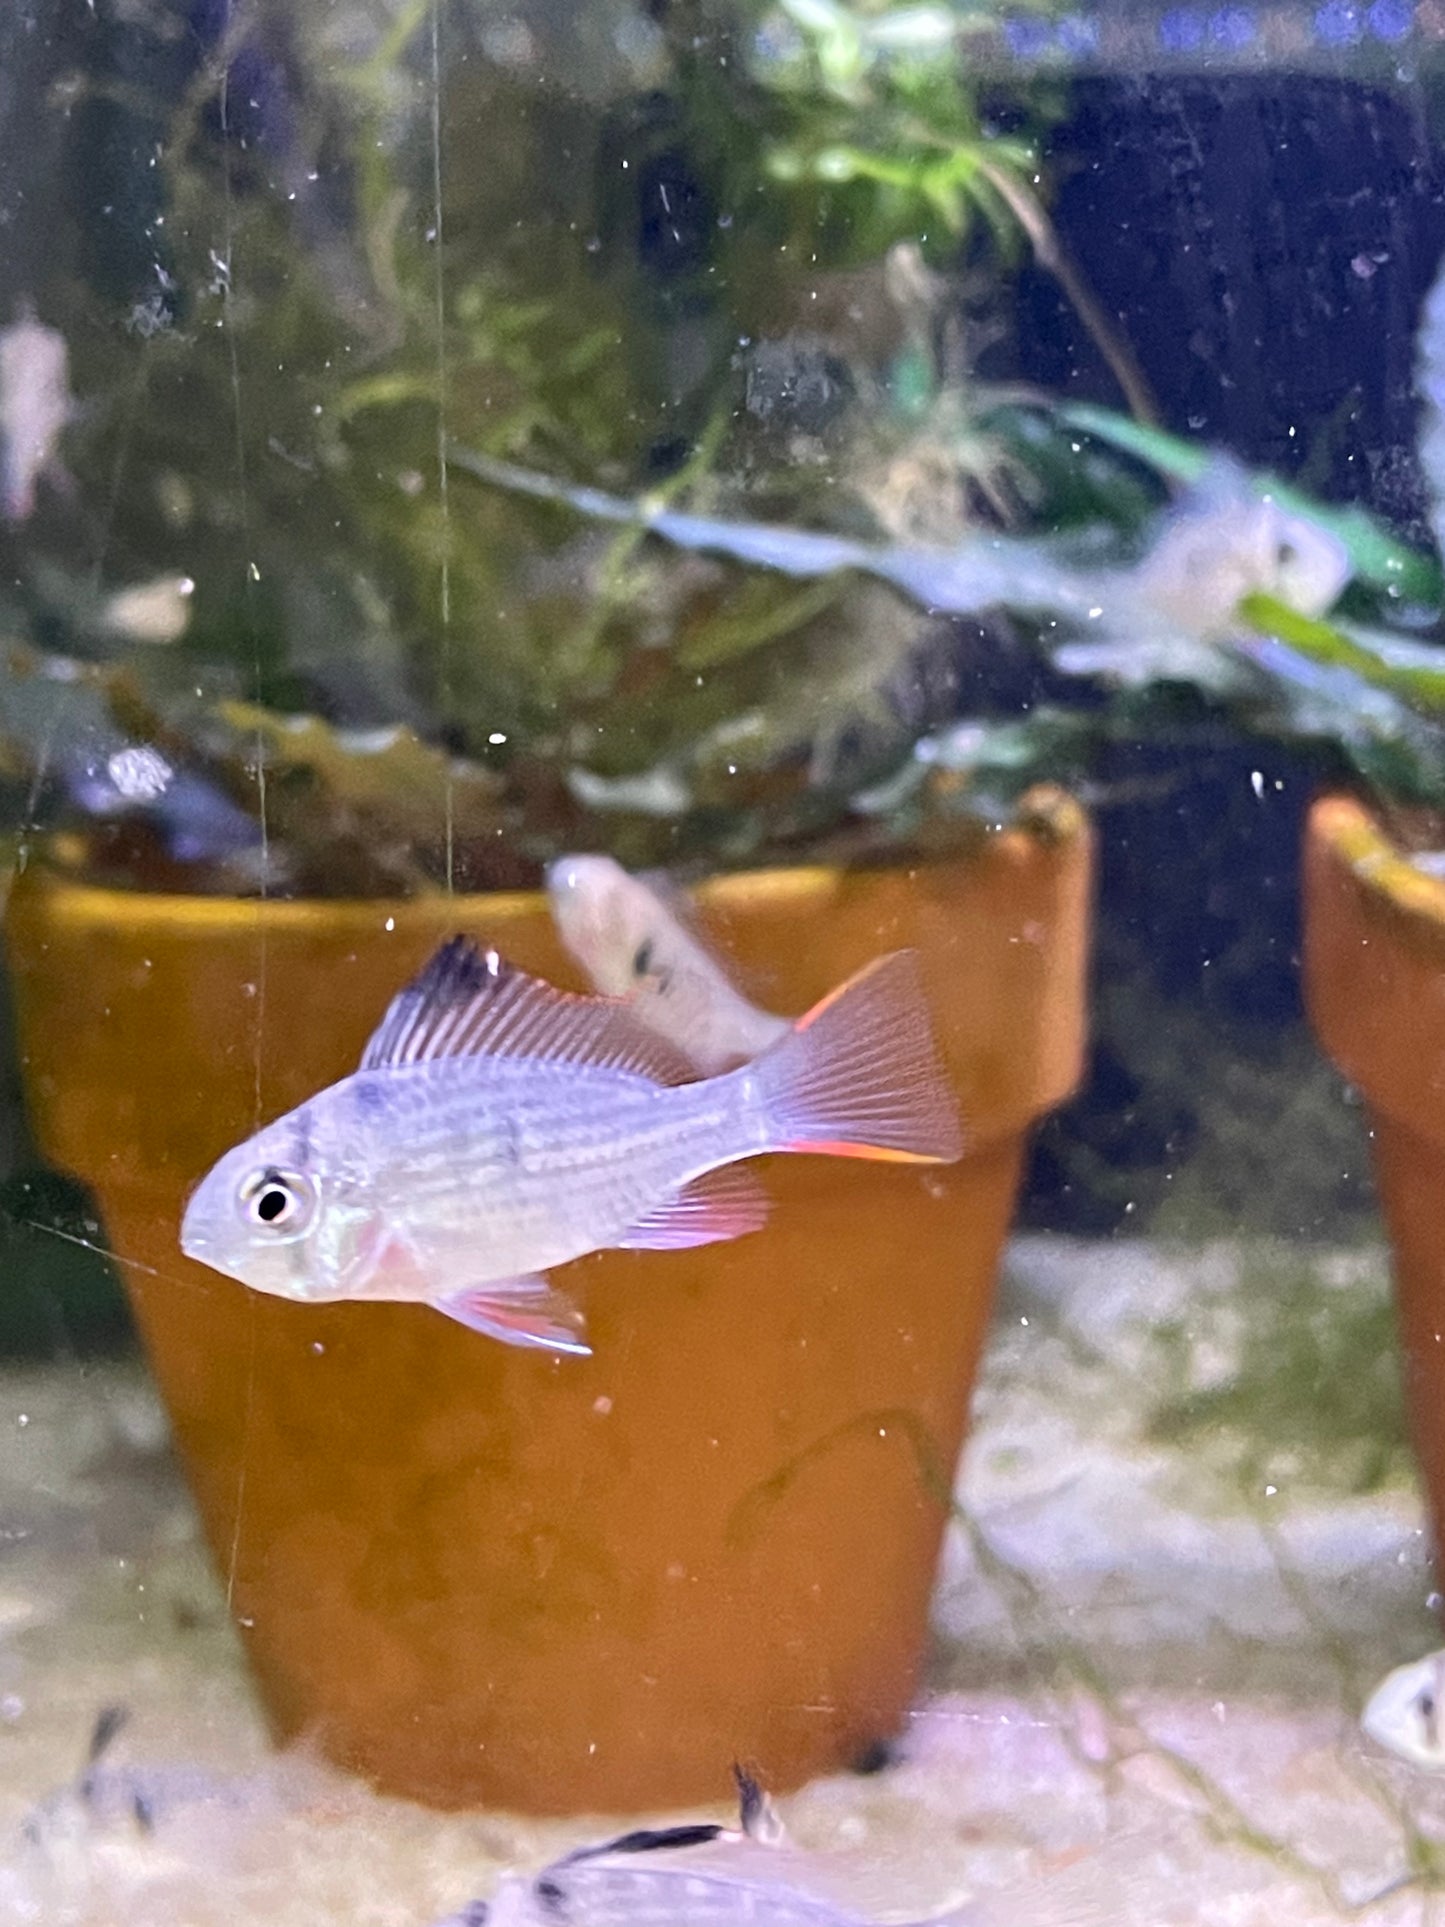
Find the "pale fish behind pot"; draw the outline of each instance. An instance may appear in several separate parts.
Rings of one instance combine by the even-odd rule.
[[[888,1883],[881,1868],[830,1862],[792,1847],[771,1805],[752,1782],[739,1773],[742,1801],[741,1831],[707,1823],[637,1831],[578,1849],[533,1875],[506,1874],[490,1900],[476,1899],[435,1927],[743,1927],[870,1927],[889,1907]],[[969,1903],[909,1927],[1116,1927],[1124,1919],[1157,1919],[1168,1890],[1137,1871],[1145,1850],[1168,1844],[1163,1831],[1125,1836],[1052,1875]]]
[[[565,946],[603,996],[628,997],[638,1018],[688,1058],[706,1076],[716,1075],[760,1054],[789,1032],[788,1021],[759,1009],[734,989],[723,968],[686,922],[686,909],[671,890],[629,873],[611,858],[598,854],[560,858],[547,869],[547,888],[554,921]]]
[[[355,1072],[226,1154],[201,1182],[185,1211],[180,1240],[187,1255],[258,1290],[299,1301],[394,1300],[425,1302],[474,1330],[514,1344],[582,1354],[589,1350],[576,1307],[544,1279],[546,1270],[599,1249],[676,1249],[733,1239],[764,1224],[768,1201],[752,1177],[727,1167],[768,1152],[798,1152],[910,1162],[953,1162],[963,1149],[956,1107],[935,1051],[912,952],[880,958],[806,1014],[763,1057],[727,1075],[695,1082],[694,1068],[639,1025],[624,1002],[565,994],[457,937],[394,999]]]
[[[1391,1671],[1373,1691],[1361,1715],[1362,1730],[1382,1747],[1413,1765],[1428,1771],[1445,1772],[1445,1650],[1439,1650]]]

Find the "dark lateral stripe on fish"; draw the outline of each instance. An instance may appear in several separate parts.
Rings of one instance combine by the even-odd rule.
[[[562,1867],[613,1853],[635,1854],[692,1847],[709,1844],[724,1835],[727,1829],[716,1823],[693,1823],[658,1829],[638,1829],[600,1844],[578,1849],[557,1864]]]

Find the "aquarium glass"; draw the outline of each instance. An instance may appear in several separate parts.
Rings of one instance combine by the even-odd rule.
[[[1445,1668],[1436,1544],[1445,1504],[1445,9],[1435,0],[9,0],[0,37],[0,1921],[62,1927],[455,1927],[467,1923],[1227,1927],[1445,1918]]]

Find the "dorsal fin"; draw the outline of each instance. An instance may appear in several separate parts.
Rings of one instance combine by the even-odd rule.
[[[782,1845],[786,1838],[786,1829],[770,1797],[752,1773],[735,1761],[732,1766],[732,1773],[739,1795],[740,1823],[743,1834],[748,1838],[768,1846]]]
[[[364,1051],[359,1069],[372,1070],[470,1056],[521,1057],[617,1070],[671,1086],[696,1080],[696,1068],[637,1022],[625,1001],[565,993],[507,963],[494,949],[485,950],[459,935],[444,943],[418,975],[396,995]]]

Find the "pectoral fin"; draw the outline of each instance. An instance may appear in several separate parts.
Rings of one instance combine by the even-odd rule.
[[[508,1344],[582,1356],[590,1355],[583,1317],[576,1305],[541,1276],[523,1276],[462,1289],[430,1300],[432,1307],[473,1331]]]

